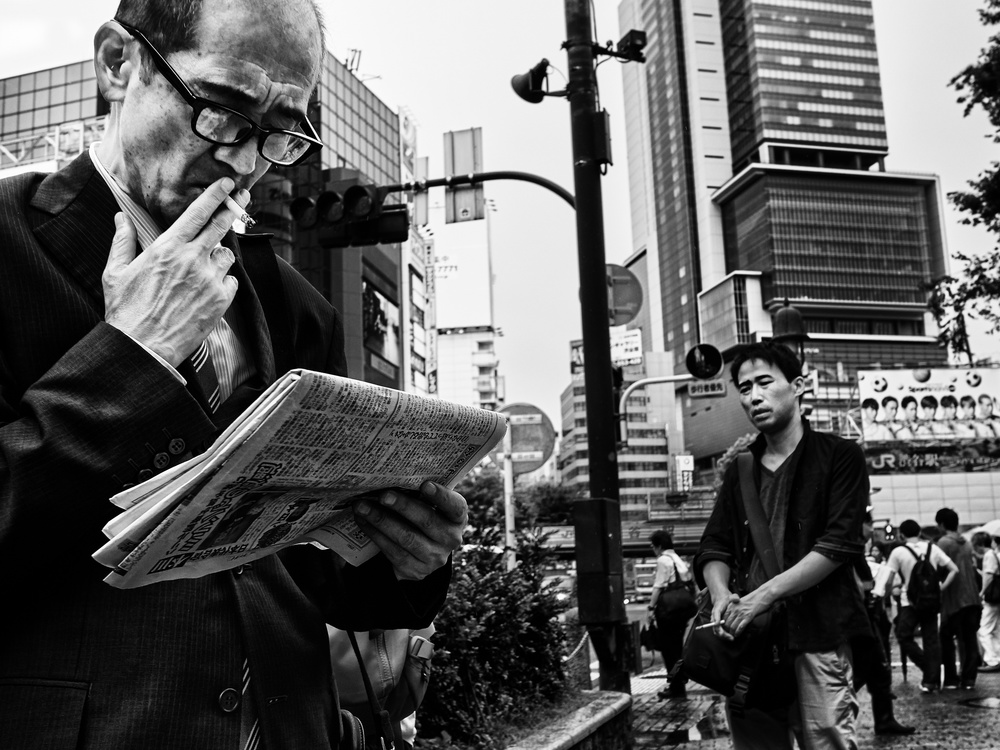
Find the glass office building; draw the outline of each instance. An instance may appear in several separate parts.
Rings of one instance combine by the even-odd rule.
[[[923,285],[947,272],[940,185],[935,175],[890,174],[884,170],[888,149],[871,0],[623,0],[619,15],[648,34],[646,84],[648,151],[629,163],[633,171],[642,158],[652,163],[653,196],[633,190],[633,199],[655,204],[646,234],[655,235],[657,268],[646,269],[660,280],[660,310],[664,347],[682,373],[684,353],[697,341],[718,344],[723,350],[771,336],[771,316],[787,300],[801,312],[810,338],[803,353],[819,377],[812,418],[819,429],[847,430],[852,385],[859,367],[944,364],[948,353],[937,345]],[[690,399],[681,387],[678,400],[684,445],[705,469],[748,428],[732,395],[722,402]],[[630,112],[639,97],[626,87],[626,107]]]
[[[808,0],[723,0],[720,4],[734,164],[738,168],[759,160],[833,167],[866,168],[888,151],[871,4],[869,0]],[[775,149],[770,159],[758,152],[764,143]]]
[[[802,298],[818,303],[914,304],[923,309],[926,296],[921,284],[942,274],[940,249],[932,244],[934,213],[932,183],[926,186],[910,178],[898,179],[870,172],[857,176],[848,172],[819,175],[808,172],[778,172],[761,168],[731,190],[732,199],[722,198],[727,268],[761,271],[763,299]],[[880,332],[895,333],[891,326]],[[905,333],[916,334],[912,327]]]

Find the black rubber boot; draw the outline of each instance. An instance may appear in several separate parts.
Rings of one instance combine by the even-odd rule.
[[[876,696],[872,695],[872,707],[874,719],[874,730],[876,735],[908,735],[915,732],[917,728],[900,724],[894,717],[892,701],[888,696]]]

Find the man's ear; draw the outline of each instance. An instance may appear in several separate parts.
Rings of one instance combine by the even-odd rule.
[[[798,376],[791,382],[795,392],[795,395],[800,397],[804,395],[806,391],[806,380],[805,376]]]
[[[98,87],[102,95],[110,103],[119,102],[124,99],[129,79],[139,63],[138,45],[130,44],[131,39],[123,29],[116,22],[105,22],[96,32],[94,41],[95,53],[95,69]]]

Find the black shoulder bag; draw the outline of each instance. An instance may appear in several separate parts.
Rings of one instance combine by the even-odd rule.
[[[705,598],[686,639],[682,656],[682,669],[689,678],[728,697],[730,711],[739,717],[747,707],[768,710],[789,705],[797,692],[791,656],[787,647],[787,614],[784,604],[780,602],[755,618],[735,640],[729,641],[716,636],[711,627],[698,627],[711,623],[712,607],[710,596]],[[753,459],[751,454],[744,452],[737,457],[744,505],[755,550],[769,579],[781,572],[767,521],[752,477]]]

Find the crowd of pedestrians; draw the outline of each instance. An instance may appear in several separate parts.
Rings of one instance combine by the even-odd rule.
[[[901,540],[893,546],[891,541],[870,545],[868,556],[873,567],[884,567],[888,575],[883,603],[895,627],[901,653],[922,671],[921,691],[929,694],[942,689],[973,690],[978,672],[1000,672],[1000,605],[988,602],[987,590],[991,581],[1000,571],[1000,559],[997,552],[1000,539],[982,531],[967,536],[959,532],[959,517],[953,509],[941,508],[935,516],[936,527],[923,527],[910,518],[899,526]],[[918,613],[909,600],[908,591],[913,569],[918,560],[927,557],[938,572],[940,580],[940,607],[932,614]],[[919,623],[923,649],[914,642],[914,621]]]

